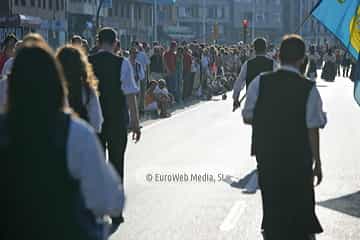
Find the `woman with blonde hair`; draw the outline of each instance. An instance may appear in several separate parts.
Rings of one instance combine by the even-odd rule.
[[[103,122],[103,116],[97,92],[97,84],[98,82],[94,75],[91,64],[89,63],[85,54],[81,49],[70,45],[68,45],[59,49],[56,55],[56,57],[60,62],[63,68],[65,78],[69,93],[68,100],[69,105],[80,117],[86,121],[99,133]]]

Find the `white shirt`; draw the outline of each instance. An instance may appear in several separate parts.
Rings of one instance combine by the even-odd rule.
[[[248,61],[246,61],[242,67],[239,75],[237,79],[234,84],[233,97],[234,100],[238,100],[240,93],[245,86],[246,84],[247,71],[247,67]],[[276,70],[278,67],[278,63],[270,58],[269,59],[273,61],[273,70]],[[264,55],[256,55],[259,56],[266,56]]]
[[[70,122],[69,133],[67,144],[67,162],[70,175],[80,183],[80,189],[85,201],[85,206],[97,216],[109,215],[114,216],[119,216],[124,206],[125,198],[123,188],[121,184],[120,179],[111,165],[106,162],[102,148],[94,132],[91,127],[81,120],[72,118]]]
[[[6,76],[6,75],[10,74],[14,61],[14,57],[12,57],[8,59],[5,63],[3,67],[2,71],[0,75],[2,76]]]
[[[327,123],[327,119],[326,114],[323,110],[323,106],[321,97],[318,90],[315,85],[310,92],[307,102],[306,109],[306,122],[307,128],[324,128]],[[248,120],[252,120],[258,96],[259,96],[259,90],[260,80],[261,74],[253,80],[248,88],[247,97],[244,108],[242,112],[243,118]],[[283,66],[279,69],[292,72],[300,73],[297,69],[291,66]]]
[[[124,58],[122,63],[121,72],[121,82],[122,90],[125,95],[136,94],[139,92],[139,89],[136,83],[135,83],[133,67],[128,59]]]
[[[89,99],[87,99],[87,95],[85,89],[83,89],[83,103],[85,104],[88,115],[89,124],[94,128],[95,132],[100,133],[101,131],[102,125],[104,120],[99,98],[96,94],[92,89],[90,90]]]

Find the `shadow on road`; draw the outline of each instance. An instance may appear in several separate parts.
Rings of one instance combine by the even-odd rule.
[[[316,87],[328,87],[328,85],[316,85]]]
[[[252,171],[239,180],[238,179],[238,178],[228,175],[227,175],[223,181],[229,184],[231,187],[239,189],[245,189],[247,184],[248,184],[251,179],[252,178],[255,173],[256,175],[257,170],[256,169]]]
[[[354,193],[337,198],[328,200],[321,202],[318,203],[318,205],[349,215],[355,217],[360,218],[360,191]]]

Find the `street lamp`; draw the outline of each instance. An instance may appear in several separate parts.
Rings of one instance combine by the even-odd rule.
[[[96,15],[96,29],[99,29],[99,24],[100,12],[102,7],[105,0],[100,0]]]

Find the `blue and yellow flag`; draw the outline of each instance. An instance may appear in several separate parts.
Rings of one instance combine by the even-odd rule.
[[[320,0],[314,8],[312,12],[312,16],[313,16],[341,41],[355,59],[358,59],[357,70],[355,76],[355,83],[354,96],[356,101],[360,106],[360,60],[359,56],[360,46],[360,0]]]

